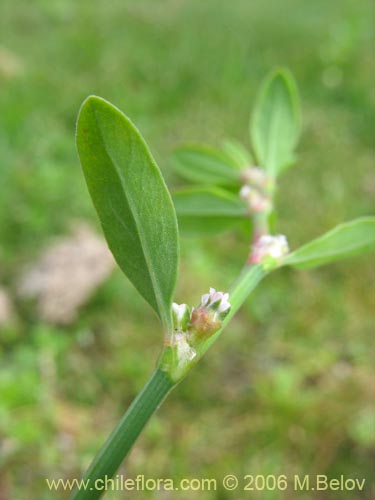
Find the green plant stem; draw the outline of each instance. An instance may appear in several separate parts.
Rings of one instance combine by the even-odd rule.
[[[147,383],[131,405],[119,423],[96,456],[85,475],[83,480],[88,482],[87,489],[75,490],[70,498],[73,500],[92,500],[100,498],[105,493],[104,488],[105,480],[113,477],[119,467],[151,416],[155,412],[171,389],[175,384],[166,372],[156,369]]]
[[[246,265],[236,280],[231,286],[228,291],[229,293],[231,308],[230,312],[223,322],[222,328],[206,341],[199,353],[200,358],[217,339],[237,312],[251,292],[268,273],[261,265],[257,264],[252,265]]]
[[[238,311],[248,296],[261,280],[267,273],[261,265],[257,264],[248,265],[244,268],[239,276],[229,289],[230,300],[232,305],[230,313],[224,321],[224,327]]]
[[[73,492],[72,500],[96,500],[105,492],[103,488],[105,479],[110,479],[114,475],[149,419],[164,399],[168,393],[195,364],[195,360],[188,366],[186,371],[181,374],[181,378],[173,380],[167,372],[157,369],[153,374],[148,382],[129,408],[122,419],[95,458],[84,477],[83,481],[89,481],[86,489],[82,488]],[[224,321],[223,326],[218,332],[205,342],[197,356],[197,361],[218,337],[249,295],[259,282],[267,273],[261,265],[247,265],[229,290],[232,307],[230,313]]]
[[[269,213],[267,212],[260,212],[253,215],[253,232],[252,243],[255,244],[259,239],[262,236],[269,233],[269,228],[268,221]]]

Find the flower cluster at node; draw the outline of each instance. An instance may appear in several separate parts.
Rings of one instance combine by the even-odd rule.
[[[231,307],[229,300],[229,294],[217,291],[211,287],[209,293],[202,295],[201,302],[198,308],[192,310],[190,323],[193,335],[199,338],[207,338],[220,329],[223,321],[230,311]]]
[[[250,213],[255,213],[267,211],[271,210],[271,201],[268,196],[264,195],[256,189],[247,185],[243,185],[239,193],[240,198],[246,202]]]
[[[270,177],[266,174],[265,170],[256,166],[248,167],[243,170],[241,174],[241,179],[244,183],[258,188],[263,189],[267,188],[271,182]]]
[[[273,180],[268,176],[264,170],[258,167],[249,167],[244,169],[241,175],[241,178],[244,184],[239,193],[240,198],[246,202],[248,209],[250,213],[269,212],[272,208],[272,204],[269,192],[273,185]]]
[[[202,295],[200,305],[196,308],[192,308],[191,313],[189,307],[185,304],[180,304],[173,303],[172,310],[173,325],[176,339],[176,335],[185,334],[186,338],[193,344],[197,341],[207,338],[221,328],[223,321],[230,311],[231,307],[229,300],[229,294],[215,290],[214,288],[210,288],[209,293]]]
[[[230,311],[229,294],[218,291],[211,287],[209,293],[202,295],[201,302],[198,307],[191,310],[187,304],[181,304],[173,303],[171,309],[173,324],[173,332],[165,337],[165,348],[162,355],[161,366],[171,375],[173,379],[178,379],[183,375],[194,360],[197,360],[200,348],[205,341],[222,327],[223,321]]]
[[[213,310],[215,315],[215,319],[218,318],[222,320],[225,319],[226,315],[229,313],[231,306],[229,302],[229,294],[218,291],[217,292],[214,288],[210,288],[209,293],[202,295],[200,307],[209,309]]]
[[[263,262],[265,258],[270,258],[277,261],[283,257],[289,252],[289,248],[287,240],[284,235],[278,235],[274,236],[268,235],[262,235],[256,242],[253,246],[250,258],[250,263],[259,263]]]

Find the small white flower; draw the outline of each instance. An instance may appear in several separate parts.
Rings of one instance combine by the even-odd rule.
[[[229,312],[231,305],[228,299],[229,299],[229,294],[227,293],[225,293],[219,306],[218,311],[220,313],[224,313],[228,311]]]
[[[205,294],[201,296],[201,306],[203,306],[203,307],[207,305],[210,299],[210,294]]]
[[[240,190],[239,195],[242,200],[247,201],[250,194],[252,190],[252,188],[248,185],[243,185]]]
[[[190,320],[190,310],[187,304],[182,304],[172,303],[172,315],[174,327],[174,330],[180,332],[186,331]]]
[[[209,293],[202,295],[201,299],[201,303],[199,309],[205,309],[214,311],[213,319],[214,321],[221,320],[229,313],[231,306],[229,300],[229,294],[220,291],[216,291],[214,288],[210,288]]]
[[[177,319],[180,320],[181,320],[186,310],[187,306],[186,304],[181,304],[173,303],[172,306],[173,313],[175,314]]]
[[[265,257],[270,257],[274,259],[279,260],[289,252],[289,248],[287,240],[284,235],[278,235],[274,236],[268,235],[262,235],[259,239],[253,246],[250,262],[254,263],[258,263],[262,261]]]

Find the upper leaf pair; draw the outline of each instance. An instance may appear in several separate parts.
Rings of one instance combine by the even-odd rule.
[[[274,72],[266,79],[258,96],[250,125],[250,136],[257,164],[264,169],[270,179],[274,179],[295,160],[295,151],[300,131],[300,116],[298,92],[296,84],[290,72],[283,68]],[[176,169],[179,174],[190,182],[199,184],[205,188],[213,186],[219,186],[228,190],[238,193],[244,181],[243,172],[246,167],[254,166],[254,161],[249,151],[240,143],[236,141],[226,141],[221,151],[208,146],[188,145],[178,148],[174,155]],[[205,195],[200,195],[198,190],[193,192],[188,191],[181,193],[177,192],[174,198],[178,217],[185,217],[186,208],[190,203],[196,205],[199,197],[203,207]],[[241,201],[242,210],[236,217],[224,224],[220,215],[212,216],[209,226],[210,232],[225,229],[238,222],[246,216],[245,203]],[[189,231],[195,229],[200,231],[205,214],[196,210],[190,218]],[[211,192],[211,199],[215,198],[218,206],[222,203],[224,209],[223,193]],[[186,223],[181,227],[185,229]]]
[[[197,187],[177,190],[174,194],[173,199],[178,217],[180,227],[183,232],[191,234],[204,234],[209,235],[229,229],[242,223],[248,223],[248,216],[245,203],[238,196],[241,184],[241,170],[252,163],[250,153],[239,142],[227,140],[224,144],[222,150],[202,145],[187,145],[180,147],[174,152],[175,168],[181,176],[198,185]]]
[[[176,169],[183,177],[192,182],[208,186],[216,185],[221,186],[235,186],[239,184],[240,180],[240,171],[238,168],[238,162],[225,152],[207,146],[199,145],[187,145],[177,149],[174,156]]]

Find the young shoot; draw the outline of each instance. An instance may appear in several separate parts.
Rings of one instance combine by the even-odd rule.
[[[77,147],[86,182],[110,249],[119,266],[135,288],[154,310],[160,322],[161,353],[151,377],[94,459],[84,477],[91,487],[74,491],[72,500],[95,499],[101,497],[103,480],[114,475],[152,415],[168,394],[198,362],[212,344],[220,336],[253,289],[269,274],[284,266],[300,269],[316,267],[372,249],[375,243],[375,217],[362,217],[342,224],[297,249],[293,249],[293,241],[288,242],[288,235],[274,234],[273,221],[276,208],[274,199],[278,178],[297,162],[296,150],[301,124],[297,87],[291,74],[286,70],[275,70],[266,80],[257,98],[250,125],[251,152],[237,141],[225,141],[222,150],[199,144],[179,147],[174,156],[177,172],[194,185],[175,192],[172,199],[159,169],[140,133],[130,119],[110,103],[97,96],[87,97],[80,110],[77,125]],[[201,295],[200,304],[193,306],[175,302],[175,287],[179,266],[179,231],[200,234],[215,234],[233,227],[243,227],[248,232],[249,254],[243,256],[244,267],[238,270],[238,278],[224,292],[212,288],[205,294],[197,282],[197,299]]]

